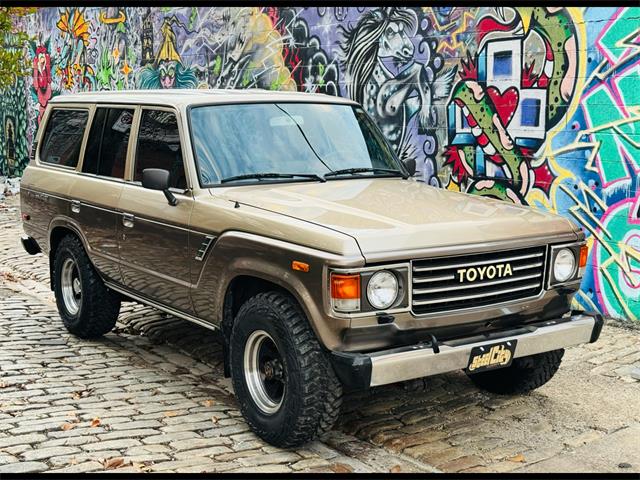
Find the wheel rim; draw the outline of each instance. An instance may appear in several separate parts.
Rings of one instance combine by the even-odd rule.
[[[66,258],[62,267],[60,280],[61,286],[62,297],[65,307],[69,314],[73,315],[77,314],[80,308],[82,297],[82,288],[77,264],[73,258]]]
[[[271,415],[278,411],[283,402],[286,386],[286,378],[283,359],[275,343],[270,335],[262,330],[257,330],[250,335],[245,345],[244,356],[244,375],[251,396],[258,408],[265,413]]]

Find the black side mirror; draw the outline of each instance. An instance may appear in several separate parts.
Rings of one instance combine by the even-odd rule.
[[[169,204],[173,206],[177,205],[177,199],[169,189],[170,173],[169,171],[163,169],[151,168],[143,169],[142,176],[142,186],[147,189],[164,191],[163,192]]]
[[[403,161],[404,165],[410,176],[414,176],[416,172],[416,162],[415,158],[409,158]]]

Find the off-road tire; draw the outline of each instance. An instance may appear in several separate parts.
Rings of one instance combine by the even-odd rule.
[[[295,300],[288,295],[278,292],[259,293],[246,301],[240,308],[233,325],[230,338],[230,361],[233,386],[242,414],[252,430],[263,439],[272,445],[285,448],[303,445],[330,430],[338,418],[342,401],[342,387],[304,314]],[[283,359],[286,387],[282,403],[275,413],[267,415],[257,406],[249,391],[244,372],[244,352],[249,336],[258,329],[268,333],[275,343]]]
[[[492,393],[507,395],[523,394],[531,391],[545,384],[552,378],[559,368],[564,354],[564,348],[524,357],[516,358],[509,367],[468,375],[475,385],[482,389]]]
[[[53,260],[53,285],[58,311],[67,330],[71,333],[83,339],[93,339],[98,338],[112,330],[116,323],[121,303],[119,294],[107,288],[91,263],[80,240],[76,236],[67,235],[60,242],[56,250]],[[61,272],[64,261],[71,257],[76,263],[82,290],[82,295],[78,312],[73,314],[68,311],[63,299],[61,288]]]

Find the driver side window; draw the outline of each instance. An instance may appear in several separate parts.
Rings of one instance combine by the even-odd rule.
[[[134,177],[134,181],[142,181],[142,171],[147,168],[158,168],[170,171],[170,187],[185,190],[187,186],[179,134],[177,119],[174,113],[166,111],[144,109],[142,113],[138,135],[136,153]]]

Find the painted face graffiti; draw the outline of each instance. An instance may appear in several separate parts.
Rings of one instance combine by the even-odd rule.
[[[393,21],[388,24],[379,40],[379,47],[378,56],[381,58],[391,58],[403,65],[411,61],[413,57],[415,48],[409,37],[408,31],[411,23],[400,21]]]
[[[177,37],[172,26],[178,26],[182,28],[187,28],[175,15],[164,19],[161,29],[163,36],[163,41],[157,54],[154,63],[147,65],[139,72],[138,81],[140,88],[192,88],[196,87],[197,83],[196,77],[193,69],[185,67],[179,54],[177,48]]]
[[[175,85],[176,69],[177,61],[169,61],[163,60],[159,62],[158,70],[160,82],[162,88],[171,88]]]
[[[341,45],[341,60],[345,75],[348,95],[361,103],[376,120],[388,140],[402,159],[418,158],[422,168],[429,162],[431,171],[435,172],[435,157],[438,141],[434,133],[427,132],[437,124],[437,112],[432,102],[447,97],[455,74],[455,68],[442,72],[444,61],[436,52],[436,43],[423,38],[417,39],[424,57],[424,63],[415,59],[415,47],[410,38],[417,36],[418,15],[413,9],[389,7],[370,11],[364,14],[353,28],[340,28],[343,38]],[[413,119],[417,120],[417,130],[427,136],[419,150],[410,127]],[[420,155],[420,149],[425,153],[425,158]]]

